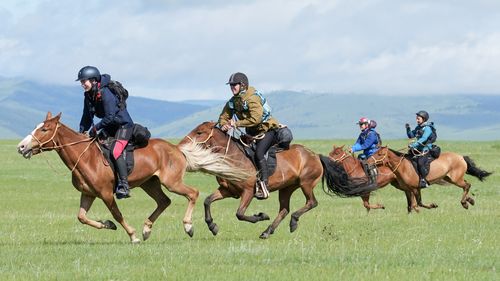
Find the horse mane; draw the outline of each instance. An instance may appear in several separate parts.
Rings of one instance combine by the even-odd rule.
[[[388,150],[395,154],[399,157],[404,156],[406,156],[406,153],[403,153],[395,150],[388,147],[387,148]]]
[[[186,158],[187,166],[187,171],[200,171],[233,181],[243,181],[254,175],[253,174],[236,166],[225,157],[219,153],[217,153],[212,149],[205,149],[201,145],[194,142],[189,142],[179,147],[179,148]]]

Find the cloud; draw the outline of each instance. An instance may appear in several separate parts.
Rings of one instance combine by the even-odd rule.
[[[261,0],[235,2],[219,1],[102,1],[93,0],[84,2],[24,1],[9,1],[0,9],[1,23],[9,27],[0,30],[1,76],[19,76],[51,82],[69,84],[73,82],[79,68],[85,65],[95,65],[132,89],[131,94],[172,100],[218,98],[230,95],[225,83],[231,72],[242,71],[248,74],[252,83],[265,92],[281,89],[348,93],[411,94],[447,94],[461,92],[498,93],[499,34],[500,19],[495,13],[500,7],[495,1],[465,2],[458,6],[455,1],[389,1],[369,0],[360,2],[311,0],[307,1]]]

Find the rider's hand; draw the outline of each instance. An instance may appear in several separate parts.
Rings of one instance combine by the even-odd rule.
[[[406,129],[410,129],[410,125],[407,123],[406,122],[405,127]]]
[[[90,138],[95,138],[97,134],[97,131],[95,127],[93,126],[92,126],[89,131],[88,133]]]
[[[222,126],[221,129],[221,130],[225,132],[229,130],[230,128],[235,126],[235,122],[232,118],[230,121],[229,119],[229,122]]]

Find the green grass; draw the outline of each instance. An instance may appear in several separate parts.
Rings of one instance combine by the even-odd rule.
[[[345,199],[328,197],[318,185],[315,192],[319,202],[318,207],[301,217],[297,231],[289,234],[289,215],[269,239],[263,240],[257,238],[270,222],[254,224],[238,221],[235,216],[239,200],[228,199],[212,204],[212,214],[221,231],[214,237],[208,230],[203,218],[203,199],[216,188],[215,178],[197,173],[188,174],[186,181],[200,190],[200,197],[194,215],[195,236],[191,239],[183,232],[182,219],[186,206],[186,199],[177,195],[168,193],[173,203],[155,223],[151,239],[138,245],[131,245],[125,231],[97,230],[79,223],[76,217],[79,207],[79,193],[72,187],[70,173],[54,152],[44,153],[27,161],[15,152],[15,141],[1,141],[0,146],[1,160],[0,189],[0,280],[249,280],[498,280],[500,267],[499,227],[500,223],[499,197],[500,163],[497,158],[500,153],[500,142],[440,142],[443,149],[471,156],[480,168],[496,172],[483,183],[468,176],[477,203],[467,211],[460,206],[461,190],[453,186],[434,186],[423,191],[424,202],[436,202],[439,208],[410,215],[406,214],[406,201],[403,193],[391,187],[387,187],[373,194],[371,201],[385,204],[386,210],[375,210],[367,214],[359,198]],[[128,222],[140,232],[144,220],[154,208],[154,202],[139,189],[133,189],[132,198],[117,202]],[[278,209],[277,194],[273,192],[268,200],[252,202],[247,214],[265,212],[274,218]],[[333,143],[343,144],[351,141],[300,141],[316,152],[327,154]],[[95,219],[112,219],[103,202],[98,199],[88,215]],[[292,196],[292,210],[300,208],[305,202],[300,190]],[[391,147],[397,149],[405,146],[406,141],[388,141]]]

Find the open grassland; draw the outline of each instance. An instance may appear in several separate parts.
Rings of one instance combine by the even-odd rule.
[[[203,216],[203,199],[216,188],[215,178],[197,173],[188,174],[186,181],[200,190],[200,197],[194,215],[195,236],[191,239],[183,232],[182,219],[186,206],[185,198],[168,193],[173,202],[155,224],[151,239],[138,245],[131,245],[125,232],[120,228],[116,231],[94,229],[80,224],[76,218],[79,206],[79,193],[72,187],[70,172],[62,163],[55,152],[44,153],[27,161],[15,152],[16,141],[1,141],[0,146],[1,160],[0,187],[0,280],[263,280],[500,280],[500,185],[500,142],[440,142],[444,151],[452,151],[471,156],[479,167],[495,173],[483,183],[469,176],[476,204],[466,211],[460,204],[461,190],[453,186],[436,186],[423,190],[423,202],[436,202],[440,208],[407,215],[404,193],[388,186],[372,195],[371,201],[385,204],[386,209],[366,212],[359,198],[345,199],[328,197],[318,184],[315,192],[319,202],[318,207],[301,217],[297,231],[291,234],[288,227],[289,215],[270,239],[262,240],[258,238],[269,222],[254,224],[238,221],[235,216],[239,200],[229,199],[212,204],[212,214],[220,229],[219,234],[214,237],[207,229]],[[140,232],[144,220],[154,208],[154,203],[141,189],[133,189],[132,198],[117,202],[127,220]],[[252,202],[248,213],[267,212],[273,219],[278,209],[277,194],[273,192],[268,200]],[[352,141],[299,141],[318,153],[327,154],[333,143],[342,144]],[[102,202],[98,198],[88,216],[97,219],[113,219]],[[305,200],[299,190],[292,198],[292,211],[300,208]],[[397,149],[405,146],[405,141],[387,141],[390,147]]]

